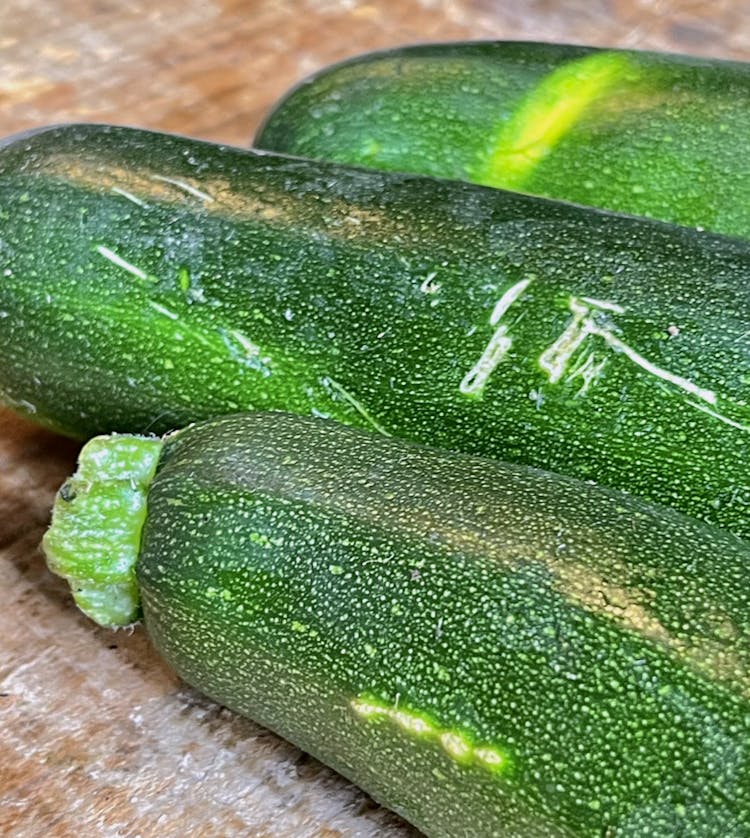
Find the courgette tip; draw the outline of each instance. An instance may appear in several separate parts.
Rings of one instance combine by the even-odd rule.
[[[87,615],[101,626],[116,627],[132,624],[140,618],[140,600],[135,573],[135,567],[139,552],[141,532],[146,513],[146,494],[157,465],[162,445],[162,439],[127,435],[94,437],[80,452],[77,472],[62,485],[54,503],[51,526],[44,537],[42,547],[50,570],[68,580],[76,605]]]

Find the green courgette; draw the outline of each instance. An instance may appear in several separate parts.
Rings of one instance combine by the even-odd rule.
[[[476,42],[413,46],[367,55],[324,70],[294,90],[274,109],[255,141],[258,148],[385,169],[455,178],[557,198],[750,238],[750,172],[745,161],[750,137],[750,64],[659,53],[520,42]]]
[[[101,126],[67,126],[16,139],[0,151],[0,399],[60,431],[83,437],[114,431],[159,433],[223,413],[263,409],[322,415],[390,435],[545,468],[624,489],[748,535],[750,494],[750,249],[740,241],[463,183],[380,173],[234,149],[161,134]]]
[[[518,838],[564,836],[635,838],[740,838],[750,835],[750,555],[746,544],[728,533],[623,494],[547,473],[393,440],[326,421],[283,414],[245,414],[208,421],[159,439],[122,436],[95,439],[83,450],[79,471],[60,491],[45,548],[51,568],[69,578],[82,606],[102,624],[125,623],[136,617],[139,592],[146,629],[160,653],[181,677],[214,699],[264,724],[344,774],[430,835],[445,838]]]

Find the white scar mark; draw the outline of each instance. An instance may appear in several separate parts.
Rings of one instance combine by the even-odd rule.
[[[259,357],[260,353],[260,347],[258,346],[243,334],[237,330],[231,330],[227,333],[232,336],[242,347],[248,357]]]
[[[508,328],[506,324],[500,324],[495,331],[478,361],[464,377],[459,386],[459,391],[467,395],[475,395],[482,392],[489,378],[509,350],[512,344],[512,338],[507,335]],[[490,318],[490,325],[496,326],[507,311],[520,297],[531,282],[532,278],[527,278],[516,283],[503,294],[496,304]]]
[[[146,300],[145,303],[153,310],[176,324],[173,336],[176,341],[183,341],[186,335],[215,352],[220,346],[228,351],[231,360],[259,372],[265,377],[271,376],[273,369],[272,358],[264,354],[259,346],[241,332],[235,329],[202,327],[199,323],[191,322],[190,319],[153,300]],[[94,248],[99,254],[115,265],[142,280],[154,280],[156,279],[118,255],[104,245],[98,245]],[[347,393],[346,398],[363,413],[376,428],[387,435],[364,410],[362,406]]]
[[[118,255],[108,248],[102,245],[97,245],[95,249],[99,254],[112,263],[133,275],[142,280],[146,280],[148,276],[145,272],[136,266],[130,263]]]
[[[568,363],[583,342],[591,332],[592,322],[586,318],[590,311],[588,307],[580,303],[574,297],[569,304],[573,316],[563,332],[551,346],[543,352],[539,359],[540,366],[546,372],[550,383],[557,383],[566,372]]]
[[[577,365],[566,377],[566,381],[571,381],[579,377],[583,379],[583,383],[575,395],[576,398],[585,394],[588,390],[590,386],[601,374],[609,359],[605,357],[597,363],[593,352],[586,355],[584,360]]]
[[[625,308],[618,304],[613,302],[589,297],[581,297],[581,300],[595,308],[611,311],[618,313],[625,313]]]
[[[603,329],[596,329],[591,332],[604,338],[610,346],[626,355],[631,360],[647,372],[678,387],[688,393],[710,404],[715,405],[717,401],[717,397],[714,391],[696,385],[688,379],[669,372],[653,364],[611,333]]]
[[[271,374],[272,359],[262,354],[261,348],[242,333],[235,329],[220,329],[219,333],[225,346],[233,359],[260,372],[266,377]],[[239,345],[242,351],[238,351],[237,346],[233,345],[232,341]]]
[[[111,191],[124,197],[139,206],[143,208],[147,208],[148,204],[137,197],[131,193],[125,190],[118,187],[112,187]]]
[[[350,393],[339,383],[331,378],[327,376],[320,380],[323,385],[337,394],[356,411],[372,426],[375,431],[385,436],[390,437],[391,435],[372,415],[360,401]]]
[[[424,279],[420,285],[420,291],[429,294],[435,294],[441,287],[441,283],[434,281],[438,273],[432,270]]]
[[[697,402],[687,401],[689,405],[698,409],[716,419],[727,424],[727,425],[746,432],[750,432],[750,425],[746,425],[731,419],[716,411],[709,408],[704,405]]]
[[[688,379],[670,372],[651,362],[615,335],[612,330],[596,323],[592,316],[594,304],[601,310],[625,312],[623,308],[615,304],[590,298],[580,298],[572,297],[569,306],[573,316],[559,338],[540,356],[539,363],[551,383],[557,383],[566,372],[568,364],[575,353],[588,336],[593,335],[601,338],[615,351],[624,355],[646,372],[677,387],[687,393],[714,406],[718,398],[714,391],[697,385]],[[576,375],[575,371],[568,376],[568,380]]]
[[[160,304],[150,300],[148,302],[149,306],[161,314],[167,317],[171,320],[179,320],[179,315]]]
[[[559,336],[539,357],[538,363],[550,383],[571,382],[580,378],[582,383],[575,397],[583,396],[601,375],[610,358],[598,358],[593,351],[584,351],[571,370],[571,362],[590,336],[599,338],[618,355],[622,355],[650,375],[675,387],[698,401],[688,399],[687,404],[728,425],[742,431],[750,431],[750,426],[730,418],[707,406],[717,407],[718,395],[714,390],[698,385],[686,377],[678,375],[653,363],[615,334],[620,330],[611,321],[609,313],[618,314],[624,313],[626,309],[618,303],[591,297],[573,297],[569,301],[569,309],[572,316]],[[512,345],[512,339],[508,334],[508,326],[499,322],[509,309],[521,296],[532,280],[525,279],[508,289],[495,306],[489,322],[497,327],[480,358],[462,380],[460,387],[461,393],[473,395],[481,393],[490,377]],[[669,333],[674,335],[676,327],[670,327]]]
[[[521,296],[532,280],[531,277],[518,282],[506,291],[494,307],[490,320],[490,325],[496,325],[514,302]]]
[[[170,184],[207,203],[214,202],[215,199],[210,195],[189,184],[181,180],[164,176],[156,175],[152,175],[153,179]]]

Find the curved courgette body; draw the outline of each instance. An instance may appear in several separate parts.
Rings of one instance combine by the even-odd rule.
[[[365,171],[245,151],[131,129],[74,126],[40,132],[0,149],[0,392],[7,403],[65,432],[83,436],[112,431],[162,432],[198,419],[252,408],[322,415],[391,435],[541,467],[622,488],[747,534],[750,496],[750,348],[750,250],[733,240],[467,184]]]
[[[183,678],[215,699],[273,729],[344,774],[433,837],[448,838],[555,836],[658,838],[750,835],[750,563],[746,544],[721,530],[615,492],[531,469],[425,448],[313,419],[276,414],[231,416],[193,426],[166,438],[155,468],[152,448],[140,469],[132,466],[133,439],[96,440],[82,455],[83,474],[64,487],[46,545],[53,569],[73,578],[73,587],[88,586],[103,566],[87,553],[127,534],[134,474],[146,495],[147,511],[142,529],[138,512],[127,542],[140,545],[136,566],[146,628],[159,651]],[[122,519],[110,499],[116,483],[128,495]],[[105,497],[110,518],[97,518]]]
[[[461,179],[704,228],[750,238],[750,173],[746,164],[746,149],[750,140],[750,68],[748,64],[658,53],[519,42],[477,42],[413,46],[359,57],[323,71],[294,90],[271,113],[255,142],[259,148],[340,162]]]

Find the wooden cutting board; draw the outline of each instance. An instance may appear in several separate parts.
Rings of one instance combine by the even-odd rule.
[[[97,628],[74,609],[63,584],[46,571],[38,549],[55,490],[74,465],[77,445],[0,411],[0,835],[147,838],[178,836],[330,836],[416,836],[416,832],[342,779],[269,732],[211,703],[177,681],[152,651],[142,630],[111,632]],[[711,4],[662,0],[532,0],[521,4],[486,0],[394,0],[390,2],[226,0],[3,0],[0,16],[0,109],[3,134],[45,124],[74,120],[132,124],[245,146],[272,102],[304,76],[332,62],[365,51],[419,41],[482,38],[534,39],[680,51],[750,60],[750,13],[733,0],[714,0]]]

